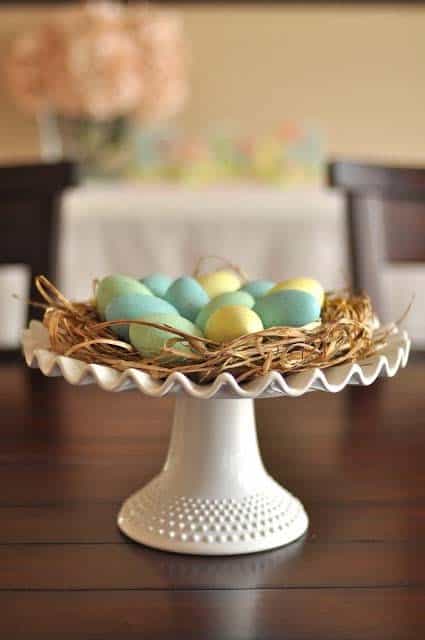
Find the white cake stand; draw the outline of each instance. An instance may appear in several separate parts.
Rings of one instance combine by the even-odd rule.
[[[246,384],[239,385],[230,374],[221,374],[213,383],[200,386],[179,373],[170,375],[164,382],[158,382],[146,373],[133,369],[123,373],[106,366],[84,363],[75,359],[57,355],[50,350],[47,332],[40,322],[32,321],[23,338],[24,353],[28,366],[39,367],[46,376],[62,376],[73,385],[95,383],[109,392],[134,388],[149,396],[160,397],[173,393],[177,395],[170,446],[163,469],[153,480],[130,496],[123,504],[118,517],[118,527],[133,540],[155,548],[181,553],[211,555],[241,554],[267,550],[287,544],[301,537],[307,530],[308,518],[300,501],[273,480],[264,468],[257,442],[253,399],[285,396],[296,397],[313,390],[339,392],[348,384],[369,385],[380,376],[392,376],[407,363],[410,345],[407,334],[395,331],[380,354],[359,363],[339,365],[322,370],[316,369],[284,377],[275,372]]]

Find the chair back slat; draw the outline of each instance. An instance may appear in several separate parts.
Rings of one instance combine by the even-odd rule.
[[[387,311],[382,285],[382,270],[385,262],[425,262],[425,168],[388,167],[343,161],[338,161],[328,164],[328,182],[330,186],[342,190],[346,199],[346,206],[352,279],[352,283],[355,288],[368,291],[380,316],[385,319]]]
[[[67,187],[76,184],[74,167],[69,161],[51,164],[38,164],[19,166],[0,166],[0,265],[22,264],[28,267],[31,283],[30,296],[33,300],[36,296],[34,277],[39,274],[44,274],[51,279],[55,280],[60,200],[60,196]],[[10,359],[16,355],[16,349],[6,353],[2,359]]]
[[[328,164],[328,181],[330,185],[355,194],[374,194],[386,199],[404,199],[416,201],[425,201],[425,168],[390,167],[362,164],[345,161],[338,161]]]

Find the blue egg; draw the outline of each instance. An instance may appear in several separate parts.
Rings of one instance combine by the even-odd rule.
[[[141,282],[151,290],[155,296],[164,297],[173,280],[172,278],[168,276],[161,273],[154,273],[140,280]]]
[[[165,299],[175,307],[183,317],[193,322],[198,314],[201,308],[209,302],[209,297],[198,281],[190,277],[180,277],[173,282],[165,294]]]
[[[266,294],[275,284],[274,282],[267,280],[255,280],[246,283],[240,290],[248,293],[256,299],[260,298]]]
[[[316,297],[306,292],[299,290],[291,290],[282,290],[259,299],[254,307],[254,311],[259,315],[263,322],[264,327],[267,328],[278,326],[299,327],[320,319],[320,306]]]
[[[176,314],[177,310],[171,304],[160,298],[152,295],[142,295],[129,293],[113,299],[106,308],[105,315],[107,321],[118,320],[130,320],[139,319],[143,316],[159,313],[172,314]],[[129,341],[129,325],[118,325],[110,327],[119,337],[125,340]]]

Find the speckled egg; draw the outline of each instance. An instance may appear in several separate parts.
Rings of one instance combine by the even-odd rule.
[[[275,286],[274,282],[267,280],[255,280],[246,283],[240,290],[248,293],[256,299],[260,298],[265,295]]]
[[[223,306],[236,305],[252,308],[255,303],[253,296],[246,292],[242,291],[235,291],[222,294],[214,298],[204,307],[200,311],[196,318],[196,324],[200,327],[202,331],[205,331],[206,324],[210,316],[218,309]]]
[[[106,308],[113,298],[123,295],[129,294],[152,295],[151,291],[143,284],[137,280],[128,276],[118,274],[116,275],[111,275],[104,278],[98,283],[96,290],[96,308],[101,317],[104,318]]]
[[[155,313],[178,314],[177,310],[168,302],[158,297],[151,295],[130,294],[132,293],[114,298],[107,306],[105,310],[105,317],[107,321],[115,320],[136,319]],[[129,325],[118,325],[110,327],[113,331],[124,340],[129,340]]]
[[[309,293],[299,290],[282,290],[275,293],[267,295],[257,301],[253,309],[261,318],[265,328],[278,326],[299,327],[315,321],[320,318],[320,306],[316,297]]]
[[[141,279],[141,282],[151,290],[154,295],[160,297],[164,297],[173,280],[172,278],[164,274],[160,273],[153,273]]]
[[[145,357],[153,357],[159,354],[161,350],[169,339],[177,337],[174,333],[154,327],[134,324],[130,324],[129,336],[131,344]],[[158,313],[151,314],[142,319],[161,324],[166,324],[174,328],[194,336],[202,337],[202,333],[198,327],[191,322],[181,316],[174,314],[169,314]],[[173,347],[186,352],[189,348],[187,345],[180,343],[176,343]]]
[[[321,308],[324,300],[324,290],[321,284],[315,279],[303,277],[293,278],[279,282],[271,289],[269,291],[267,295],[271,295],[282,290],[299,290],[307,292],[316,297]]]
[[[219,343],[228,342],[244,335],[260,331],[264,328],[259,316],[251,309],[245,306],[235,305],[230,306],[223,306],[216,310],[210,317],[206,325],[206,337]]]
[[[165,294],[165,299],[173,305],[179,311],[180,315],[189,320],[194,321],[202,307],[209,303],[209,296],[197,280],[190,277],[180,277],[173,282]]]
[[[242,281],[238,274],[231,270],[224,269],[198,276],[197,279],[211,299],[224,293],[233,292],[237,290],[241,287]]]

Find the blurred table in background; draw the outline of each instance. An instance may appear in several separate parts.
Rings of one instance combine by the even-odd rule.
[[[68,192],[63,203],[63,220],[60,274],[61,284],[70,296],[87,297],[88,286],[93,278],[116,272],[128,273],[141,277],[152,271],[162,271],[176,276],[192,272],[200,256],[211,254],[222,256],[239,265],[251,277],[284,277],[307,272],[314,274],[329,286],[345,284],[347,280],[347,256],[343,239],[345,226],[341,199],[333,192],[316,189],[283,189],[275,187],[254,186],[193,188],[177,185],[148,186],[103,184],[94,183]]]
[[[157,185],[94,182],[71,190],[65,194],[62,205],[62,223],[59,252],[59,285],[67,296],[76,299],[86,299],[91,293],[92,280],[117,271],[141,277],[152,271],[163,271],[172,275],[192,272],[199,257],[211,254],[226,257],[243,268],[251,278],[264,277],[279,279],[304,274],[316,277],[329,289],[348,285],[349,279],[345,213],[342,196],[328,189],[299,187],[287,188],[249,185],[201,188],[169,184]],[[416,300],[406,325],[416,342],[425,344],[423,317],[425,313],[425,268],[421,266],[390,267],[386,269],[385,280],[391,303],[391,318],[399,318],[416,292]],[[0,273],[0,305],[3,299],[2,290],[10,291],[10,285],[3,287]]]
[[[116,272],[128,273],[140,277],[152,271],[162,271],[176,276],[192,272],[199,257],[211,254],[228,258],[243,269],[250,278],[265,277],[278,280],[302,274],[317,277],[328,289],[346,286],[349,282],[349,273],[345,210],[342,195],[328,189],[301,187],[283,188],[276,186],[247,185],[198,188],[173,184],[153,185],[93,183],[67,192],[64,200],[59,272],[61,286],[66,294],[76,299],[88,298],[92,279]],[[390,319],[399,319],[415,294],[415,303],[406,324],[416,344],[425,346],[425,265],[394,266],[387,265],[384,275]]]

